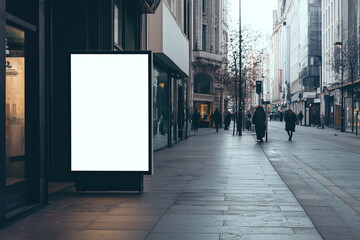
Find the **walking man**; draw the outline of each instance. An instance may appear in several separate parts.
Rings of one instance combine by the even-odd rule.
[[[298,115],[298,119],[300,123],[301,127],[302,125],[303,114],[301,110]]]
[[[286,111],[285,118],[285,130],[286,130],[289,137],[288,141],[292,141],[293,133],[294,131],[295,133],[295,126],[297,119],[296,114],[290,109]]]
[[[263,107],[262,106],[258,106],[255,111],[254,113],[253,120],[252,118],[254,125],[255,123],[255,127],[257,139],[259,142],[263,142],[263,139],[261,139],[265,136],[266,124],[265,126],[266,115]]]
[[[213,115],[213,117],[215,124],[216,128],[216,132],[218,132],[218,128],[220,124],[221,120],[221,115],[218,110],[219,109],[216,109]]]

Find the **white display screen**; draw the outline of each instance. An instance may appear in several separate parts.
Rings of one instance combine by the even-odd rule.
[[[130,171],[149,172],[152,152],[150,141],[149,122],[151,118],[149,88],[151,73],[149,53],[123,53],[119,54],[109,53],[70,53],[71,81],[71,171]]]

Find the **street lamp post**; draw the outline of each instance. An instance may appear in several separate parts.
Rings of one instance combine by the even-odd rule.
[[[239,133],[239,136],[242,136],[242,114],[242,98],[243,100],[242,93],[242,58],[241,43],[242,39],[241,28],[241,0],[239,0],[239,109],[238,107],[239,117],[238,121],[239,123],[238,129]]]
[[[343,60],[343,56],[342,49],[343,43],[341,42],[337,42],[336,41],[335,46],[340,47],[341,51],[340,50],[340,55],[341,79],[341,132],[344,132],[344,114],[345,116],[344,109],[344,98],[343,81],[343,75],[344,71]]]

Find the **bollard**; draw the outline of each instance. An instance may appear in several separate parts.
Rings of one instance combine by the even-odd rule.
[[[356,114],[356,135],[358,135],[358,131],[359,119],[359,111],[357,111]]]

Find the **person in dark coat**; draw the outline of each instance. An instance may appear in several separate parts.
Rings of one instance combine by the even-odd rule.
[[[216,109],[213,115],[213,119],[215,123],[216,128],[216,132],[218,132],[218,128],[220,124],[221,120],[221,116],[218,110],[219,109]]]
[[[251,129],[251,114],[249,110],[246,115],[246,128],[249,132]]]
[[[283,120],[284,115],[283,112],[280,111],[279,114],[279,119],[281,123]]]
[[[226,112],[224,120],[225,126],[224,130],[229,130],[229,128],[231,120],[231,114],[228,110],[227,113]]]
[[[197,111],[197,109],[195,109],[192,117],[192,125],[194,133],[196,131],[198,131],[198,123],[200,115],[199,114]]]
[[[298,115],[298,119],[300,123],[300,125],[302,125],[303,115],[302,111],[300,111]]]
[[[286,112],[285,119],[285,130],[286,130],[289,137],[288,141],[292,141],[293,133],[294,131],[295,133],[295,127],[297,119],[297,117],[295,113],[290,109]]]
[[[266,115],[263,107],[262,106],[258,106],[255,111],[254,114],[254,115],[252,120],[254,125],[255,123],[255,127],[257,138],[260,142],[263,142],[263,139],[261,139],[265,136],[266,124],[265,126]]]

